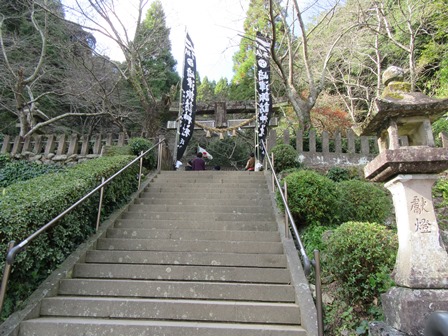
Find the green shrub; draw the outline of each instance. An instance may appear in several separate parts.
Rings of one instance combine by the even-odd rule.
[[[134,154],[129,145],[127,146],[114,146],[106,147],[106,149],[104,153],[102,154],[105,156],[109,156],[126,155],[130,155]]]
[[[448,231],[448,179],[444,178],[440,178],[435,184],[432,190],[433,192],[434,206],[437,216],[438,224],[441,230]]]
[[[10,162],[6,162],[4,166],[0,170],[0,186],[2,188],[19,181],[25,181],[36,177],[41,175],[60,171],[64,169],[64,167],[57,165],[46,165],[38,164],[26,161],[12,161]]]
[[[30,180],[16,183],[8,186],[0,197],[0,251],[6,251],[9,241],[14,240],[18,243],[57,216],[98,185],[102,177],[108,178],[132,160],[133,156],[115,156],[90,160],[60,172],[43,175]],[[2,316],[6,316],[21,306],[24,301],[41,282],[82,242],[94,231],[96,221],[99,198],[99,192],[97,192],[58,222],[51,228],[34,240],[25,250],[18,254],[11,273],[5,306]],[[102,213],[104,218],[129,199],[130,194],[136,190],[137,186],[138,164],[129,168],[105,187]],[[0,260],[0,269],[4,268],[4,260]]]
[[[326,174],[326,178],[327,177],[333,181],[335,182],[339,182],[349,180],[351,179],[349,170],[344,168],[338,167],[331,167]]]
[[[339,211],[338,208],[339,203],[338,201],[339,197],[338,190],[334,182],[316,172],[309,170],[299,170],[288,175],[282,180],[287,182],[288,200],[288,205],[293,216],[301,224],[319,223],[322,225],[328,225],[338,222]],[[279,194],[277,194],[277,198],[280,208],[282,206]]]
[[[313,223],[302,228],[300,234],[302,242],[308,255],[311,259],[315,257],[313,255],[316,249],[322,252],[324,248],[324,243],[322,237],[325,232],[337,227],[335,226],[323,226],[318,223]]]
[[[300,166],[298,160],[298,156],[297,151],[290,145],[284,144],[280,144],[273,147],[271,151],[274,155],[274,168],[276,173],[280,173],[284,170],[291,168],[299,168]]]
[[[155,145],[149,140],[144,138],[136,137],[137,138],[133,138],[129,139],[128,145],[131,149],[133,155],[139,156],[142,152],[146,151]],[[153,150],[144,157],[143,164],[146,168],[150,169],[154,169],[156,167],[157,161],[156,156],[157,148],[153,148],[155,149]]]
[[[342,295],[351,303],[367,305],[371,304],[374,298],[380,299],[380,294],[384,293],[392,284],[389,274],[394,266],[398,244],[397,236],[394,232],[384,226],[375,223],[359,222],[348,222],[343,224],[333,232],[325,243],[323,263],[323,269],[332,274],[338,282],[340,286]]]
[[[340,217],[342,222],[350,221],[373,222],[384,224],[388,217],[392,216],[392,200],[389,192],[381,186],[370,182],[357,180],[341,181],[337,184],[341,198],[340,199],[342,204]]]
[[[2,169],[7,163],[11,161],[11,159],[9,155],[7,154],[0,154],[0,169]]]

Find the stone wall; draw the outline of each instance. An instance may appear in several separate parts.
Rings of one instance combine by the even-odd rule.
[[[280,134],[274,129],[270,133],[268,143],[268,149],[280,143],[289,144],[293,141],[297,150],[298,159],[304,166],[323,169],[327,169],[334,166],[343,167],[359,167],[363,166],[372,160],[378,154],[378,145],[375,137],[369,136],[357,137],[350,128],[344,132],[345,136],[343,137],[341,132],[337,132],[332,136],[327,132],[323,132],[320,136],[313,130],[306,134],[301,130],[297,130],[293,135],[287,130]]]
[[[8,154],[14,158],[19,159],[24,159],[41,163],[60,163],[64,164],[72,162],[79,162],[101,156],[102,151],[105,146],[124,146],[128,140],[127,136],[123,133],[117,134],[105,134],[107,135],[97,134],[92,136],[67,135],[63,134],[59,135],[52,134],[46,135],[37,135],[25,138],[19,136],[13,137],[5,135],[3,140],[0,144],[0,154]]]

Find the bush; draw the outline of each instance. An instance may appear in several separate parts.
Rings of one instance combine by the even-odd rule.
[[[287,175],[283,181],[287,181],[288,201],[288,205],[293,216],[297,220],[302,224],[320,223],[322,225],[328,225],[338,222],[339,211],[338,209],[339,201],[338,190],[335,183],[329,179],[311,170],[300,170]],[[280,207],[283,207],[278,193],[277,198]]]
[[[11,161],[11,159],[9,155],[5,154],[0,154],[0,169],[2,169],[7,163]]]
[[[291,168],[299,168],[300,164],[298,161],[298,156],[297,151],[290,145],[284,144],[280,144],[273,147],[271,151],[274,155],[274,168],[276,173],[280,173],[284,170]]]
[[[448,231],[448,178],[440,178],[436,183],[433,188],[433,192],[434,206],[437,216],[438,224],[441,230]]]
[[[380,299],[380,294],[384,293],[392,284],[389,274],[394,266],[398,246],[398,242],[396,234],[384,226],[375,223],[361,222],[347,222],[338,227],[328,239],[325,243],[323,265],[323,269],[332,274],[339,283],[343,296],[350,302],[354,304],[368,305],[371,304],[374,298]]]
[[[325,232],[337,227],[335,226],[323,226],[317,223],[313,223],[301,229],[300,235],[301,239],[304,246],[308,256],[312,259],[314,258],[314,250],[318,250],[322,252],[325,246],[322,237]]]
[[[342,222],[349,221],[374,222],[384,224],[388,217],[392,216],[392,200],[389,192],[381,186],[375,184],[371,182],[356,180],[350,180],[348,181],[343,181],[337,184],[342,202],[340,218]]]
[[[128,145],[131,149],[132,153],[137,156],[154,146],[154,145],[150,140],[143,138],[137,137],[135,138],[131,138],[128,143]],[[144,157],[143,164],[146,168],[150,169],[154,169],[155,168],[157,164],[156,153],[157,152],[156,147],[154,150],[149,153]]]
[[[57,165],[46,165],[38,164],[26,161],[12,161],[10,162],[6,162],[3,168],[0,169],[0,186],[2,188],[19,181],[25,181],[36,177],[41,175],[60,171],[65,169],[64,167]]]
[[[355,178],[350,170],[350,169],[339,167],[331,167],[327,172],[325,175],[327,177],[331,180],[335,182],[339,182],[351,180]]]
[[[133,156],[115,156],[90,160],[60,172],[43,175],[27,181],[15,183],[5,188],[0,198],[0,251],[6,251],[9,241],[14,240],[18,243],[54,218],[98,185],[102,177],[108,178],[132,160]],[[96,221],[99,198],[99,191],[81,204],[73,211],[68,214],[55,225],[30,243],[27,249],[18,254],[11,273],[3,317],[8,315],[21,306],[23,302],[42,281],[81,243],[94,231]],[[102,212],[103,218],[127,201],[132,192],[136,191],[137,185],[138,165],[134,165],[105,187]],[[4,260],[0,260],[0,268],[4,267]]]

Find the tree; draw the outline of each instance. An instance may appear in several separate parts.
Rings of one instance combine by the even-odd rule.
[[[95,45],[95,41],[92,35],[83,31],[80,27],[62,21],[56,18],[64,15],[59,0],[43,0],[39,1],[20,1],[3,3],[0,12],[0,44],[2,55],[0,64],[3,75],[0,83],[2,99],[1,109],[17,119],[20,128],[19,134],[24,137],[29,136],[46,126],[53,125],[58,121],[72,117],[100,116],[106,114],[105,109],[86,109],[81,106],[87,106],[85,99],[86,93],[91,93],[89,81],[80,80],[80,68],[74,68],[79,59],[85,60],[92,56],[92,49]],[[75,86],[69,83],[79,83],[79,89],[76,93]],[[71,80],[72,76],[76,76],[77,80]]]
[[[219,101],[224,101],[228,100],[229,92],[229,86],[226,78],[221,78],[217,83],[215,88],[214,91],[215,99]]]
[[[354,28],[354,24],[348,23],[341,27],[339,31],[335,33],[332,43],[323,49],[313,48],[313,44],[318,40],[319,32],[331,22],[333,15],[339,4],[338,0],[330,4],[327,8],[321,9],[316,22],[307,29],[305,22],[304,14],[297,0],[290,1],[269,0],[267,6],[272,40],[271,49],[273,64],[273,68],[277,73],[284,87],[286,95],[304,129],[312,128],[310,113],[325,85],[325,74],[328,63],[335,47],[341,38],[349,31]]]
[[[216,84],[213,80],[211,83],[206,75],[202,80],[198,86],[197,91],[197,100],[199,101],[206,102],[210,102],[214,100],[214,95]]]
[[[127,7],[126,12],[131,13],[130,9],[135,9],[135,28],[133,36],[128,32],[121,11],[125,11],[116,0],[75,0],[75,5],[66,9],[85,19],[86,23],[82,25],[84,29],[101,34],[117,44],[126,59],[123,64],[111,61],[124,79],[130,84],[139,100],[144,113],[143,130],[154,136],[159,131],[159,116],[170,107],[170,99],[165,87],[160,84],[165,80],[153,79],[148,76],[148,72],[154,71],[160,64],[167,65],[166,61],[170,58],[167,52],[170,47],[167,43],[167,35],[169,31],[166,27],[162,7],[158,4],[154,4],[148,12],[145,22],[142,20],[144,8],[149,0],[139,0],[133,3],[131,8]],[[164,62],[154,62],[162,53],[166,57]],[[162,49],[158,43],[162,43]]]

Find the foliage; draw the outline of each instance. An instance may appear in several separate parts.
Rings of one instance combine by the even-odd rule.
[[[329,226],[323,226],[318,223],[312,223],[304,227],[300,231],[300,236],[308,256],[313,259],[313,253],[316,249],[322,252],[324,249],[324,243],[322,237],[324,233],[337,227],[333,225]]]
[[[436,146],[441,147],[442,147],[442,141],[440,137],[440,133],[443,132],[447,135],[448,135],[448,114],[446,114],[434,122],[432,124],[432,129]]]
[[[398,245],[397,234],[384,226],[375,223],[361,222],[346,222],[333,231],[325,243],[324,251],[323,268],[333,276],[341,287],[341,294],[349,303],[365,306],[370,305],[374,298],[380,300],[380,294],[385,292],[392,284],[389,274],[394,266]]]
[[[136,138],[133,138],[129,139],[128,145],[131,149],[133,155],[139,156],[142,152],[145,152],[155,145],[149,140],[144,138],[134,137]],[[151,169],[155,168],[157,163],[156,155],[156,151],[155,149],[150,152],[144,157],[143,164],[146,168]]]
[[[214,138],[207,146],[207,150],[214,158],[207,163],[212,166],[233,167],[237,169],[244,167],[249,157],[249,155],[254,148],[240,137],[226,137],[222,140]]]
[[[290,174],[283,179],[287,184],[288,201],[288,205],[293,216],[298,220],[298,224],[309,225],[313,223],[327,226],[334,223],[338,223],[339,211],[338,207],[339,203],[339,194],[334,182],[316,172],[309,170],[300,170]],[[277,198],[279,204],[282,203],[278,193]]]
[[[11,157],[7,154],[0,154],[0,169],[2,169],[7,163],[11,162]]]
[[[271,150],[271,153],[274,154],[274,168],[277,174],[286,169],[293,168],[298,168],[300,165],[298,161],[298,154],[296,150],[290,145],[284,144],[275,145]]]
[[[166,25],[166,20],[161,1],[158,0],[151,3],[150,7],[146,13],[146,17],[143,23],[144,28],[136,39],[146,39],[143,50],[146,54],[143,61],[143,70],[146,77],[148,77],[148,82],[154,96],[160,99],[164,95],[169,93],[172,86],[176,85],[180,79],[175,69],[177,62],[174,58],[171,52],[171,43],[169,39],[169,34],[170,30]],[[157,46],[157,48],[150,48],[150,46]]]
[[[11,184],[15,183],[19,181],[25,181],[44,174],[61,171],[64,167],[57,165],[44,165],[26,161],[12,161],[6,163],[3,168],[0,169],[0,187],[5,187]],[[0,163],[0,167],[2,166]],[[1,156],[0,159],[1,162]]]
[[[438,180],[434,186],[433,189],[434,206],[437,213],[437,218],[439,226],[441,230],[448,231],[448,180],[446,177]]]
[[[90,160],[60,172],[43,175],[30,180],[13,184],[6,188],[0,198],[0,250],[5,251],[9,241],[14,240],[18,242],[23,240],[42,226],[54,218],[97,186],[103,177],[107,178],[126,165],[134,157],[128,156],[115,156]],[[20,308],[31,293],[69,254],[93,232],[96,220],[99,197],[99,193],[95,193],[62,219],[57,222],[55,226],[31,241],[29,247],[17,255],[10,278],[3,317]],[[104,195],[102,212],[103,218],[128,200],[131,193],[135,191],[137,186],[138,165],[133,165],[106,186]],[[0,260],[0,268],[4,268],[4,260]]]
[[[370,182],[357,180],[350,180],[348,181],[343,181],[337,184],[339,190],[341,205],[341,221],[352,221],[375,222],[383,224],[392,213],[392,200],[389,192],[381,186]]]
[[[326,176],[330,179],[335,182],[339,182],[348,180],[352,179],[352,177],[349,169],[335,166],[333,166],[327,171]]]

